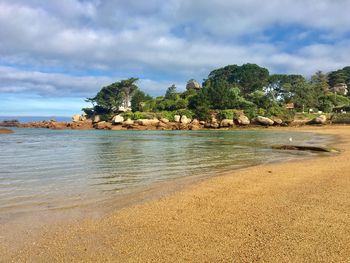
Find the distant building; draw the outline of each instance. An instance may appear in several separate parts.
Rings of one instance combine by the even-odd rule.
[[[344,83],[339,83],[335,85],[332,89],[332,91],[338,94],[343,95],[347,95],[348,91],[348,88],[346,84]]]

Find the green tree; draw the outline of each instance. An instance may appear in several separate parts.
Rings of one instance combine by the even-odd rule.
[[[291,74],[293,75],[281,74],[274,74],[269,77],[268,83],[264,89],[265,92],[275,101],[281,102],[282,103],[286,103],[291,102],[290,100],[293,95],[293,90],[295,90],[294,86],[296,86],[306,81],[304,77],[301,75],[297,75]]]
[[[148,101],[152,100],[152,97],[146,94],[142,91],[140,90],[136,90],[133,95],[131,101],[131,107],[133,112],[140,111],[142,112],[144,109],[144,108],[146,101]]]
[[[215,81],[222,80],[227,82],[230,84],[235,86],[239,88],[243,97],[245,97],[256,90],[262,90],[268,83],[269,75],[269,71],[265,68],[259,66],[255,64],[248,63],[241,66],[234,65],[230,65],[214,70],[208,75],[208,79],[204,82],[203,86],[205,86],[208,81]]]
[[[96,95],[95,97],[91,98],[87,98],[86,101],[91,102],[94,108],[94,112],[104,114],[117,112],[120,106],[128,107],[130,99],[133,94],[138,88],[136,84],[137,78],[130,78],[130,79],[119,81],[102,88]]]
[[[172,100],[176,100],[178,96],[176,89],[176,87],[173,83],[173,85],[169,87],[168,88],[165,94],[165,99]]]

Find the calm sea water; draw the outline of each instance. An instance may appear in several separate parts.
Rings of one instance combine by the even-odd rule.
[[[288,138],[293,137],[293,143],[302,145],[309,144],[319,145],[326,144],[328,137],[306,133],[298,133],[251,131],[99,131],[95,130],[87,131],[35,129],[15,129],[15,134],[0,135],[0,217],[5,214],[32,211],[39,211],[73,206],[83,202],[112,198],[128,189],[174,178],[193,176],[209,176],[247,166],[267,162],[297,158],[304,158],[310,153],[294,153],[286,151],[277,151],[270,148],[271,144],[288,143]]]
[[[34,122],[51,120],[55,120],[59,122],[67,122],[71,121],[71,117],[59,116],[0,116],[0,122],[8,120],[17,120],[22,123]]]

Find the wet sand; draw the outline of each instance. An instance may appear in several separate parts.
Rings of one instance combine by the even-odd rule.
[[[34,242],[26,243],[20,250],[14,251],[0,244],[0,261],[31,262],[74,262],[78,261],[127,262],[316,262],[349,262],[350,256],[350,126],[332,126],[334,127],[291,129],[339,135],[340,143],[334,146],[341,150],[341,154],[300,161],[262,165],[240,170],[227,175],[213,177],[189,186],[184,189],[166,197],[118,210],[107,216],[56,226],[42,232]]]

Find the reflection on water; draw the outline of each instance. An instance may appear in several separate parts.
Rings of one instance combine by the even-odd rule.
[[[294,153],[271,150],[269,145],[281,143],[287,144],[289,139],[292,135],[294,144],[321,144],[327,137],[305,133],[297,133],[249,131],[95,131],[83,131],[32,129],[16,129],[14,134],[0,136],[0,213],[29,211],[71,206],[83,202],[87,202],[100,199],[110,198],[126,189],[149,184],[167,179],[191,176],[206,176],[235,169],[244,166],[279,160],[303,157],[309,153]]]

